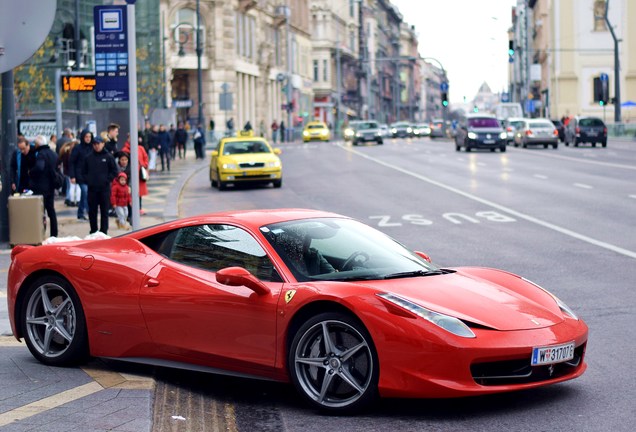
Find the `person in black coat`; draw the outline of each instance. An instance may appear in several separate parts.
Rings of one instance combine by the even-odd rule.
[[[34,164],[29,171],[30,184],[34,194],[43,196],[44,206],[47,214],[50,220],[50,235],[57,238],[58,232],[58,226],[54,203],[55,191],[55,181],[58,158],[57,154],[48,146],[46,137],[39,135],[35,139],[35,159]]]
[[[30,145],[24,136],[19,136],[17,139],[17,148],[11,158],[10,165],[11,193],[22,193],[30,187],[29,174],[29,169],[34,165],[35,159],[35,153],[34,146]]]
[[[178,127],[175,132],[174,136],[173,147],[178,150],[178,155],[180,159],[185,158],[186,154],[186,145],[188,137],[187,131],[185,130],[183,122],[179,122]],[[183,150],[183,155],[182,153]]]
[[[170,171],[171,147],[171,140],[169,132],[166,129],[165,125],[161,124],[159,128],[158,139],[158,148],[161,161],[161,171],[165,171],[166,167],[168,171]]]
[[[69,159],[69,175],[71,183],[79,185],[81,193],[78,205],[77,218],[80,220],[87,220],[88,210],[88,187],[86,181],[82,176],[82,172],[85,158],[93,152],[94,135],[88,130],[83,130],[80,135],[80,142],[74,146]]]
[[[92,152],[85,158],[82,169],[82,176],[85,180],[87,184],[88,194],[88,209],[91,234],[97,232],[97,214],[99,208],[100,216],[100,231],[107,235],[109,224],[109,215],[111,188],[111,183],[118,173],[117,165],[114,156],[104,149],[105,144],[100,141],[95,141],[92,146],[93,148]]]

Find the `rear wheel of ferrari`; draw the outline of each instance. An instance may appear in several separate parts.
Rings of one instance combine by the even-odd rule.
[[[299,392],[314,406],[320,409],[336,413],[357,411],[365,407],[376,398],[379,373],[379,366],[373,341],[364,326],[351,317],[341,313],[324,313],[312,317],[297,331],[292,342],[288,362],[292,381]]]
[[[59,366],[80,363],[88,358],[88,346],[84,313],[78,297],[71,285],[64,279],[58,276],[45,276],[36,280],[27,290],[22,307],[22,333],[29,349],[34,357],[44,364]]]

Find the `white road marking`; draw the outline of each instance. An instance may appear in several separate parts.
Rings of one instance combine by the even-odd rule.
[[[540,174],[534,174],[534,177],[540,179],[544,180],[548,179],[548,177],[544,175]]]
[[[632,198],[636,199],[636,195],[629,195],[630,198]]]
[[[31,403],[0,414],[0,426],[2,426],[25,419],[32,416],[60,406],[95,393],[104,389],[101,385],[94,381],[89,383],[82,385]]]
[[[618,246],[598,240],[557,225],[551,223],[493,202],[476,196],[456,188],[407,170],[399,166],[388,163],[351,148],[340,147],[345,150],[375,163],[403,173],[464,197],[497,209],[527,221],[571,237],[625,256],[636,259],[636,252],[622,248]],[[635,166],[630,168],[636,169]]]
[[[593,187],[592,186],[580,183],[574,183],[573,185],[580,188],[585,189],[593,189]]]
[[[588,160],[575,157],[571,157],[562,155],[558,155],[553,153],[547,152],[534,152],[530,153],[534,156],[541,157],[555,158],[577,162],[610,167],[624,169],[632,170],[636,170],[636,166],[632,165],[627,165],[609,162],[605,162],[594,160]]]

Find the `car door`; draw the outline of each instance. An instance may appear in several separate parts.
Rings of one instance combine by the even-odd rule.
[[[181,357],[202,361],[209,366],[246,372],[263,367],[273,367],[276,353],[276,306],[283,284],[265,250],[248,231],[237,226],[204,224],[182,228],[171,234],[172,239],[162,252],[167,258],[162,261],[147,274],[148,279],[140,296],[141,307],[153,342],[162,350]],[[245,286],[227,286],[216,281],[216,270],[235,266],[244,267],[266,284],[271,293],[260,295]]]

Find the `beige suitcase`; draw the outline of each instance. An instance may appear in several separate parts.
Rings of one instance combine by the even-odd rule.
[[[9,243],[12,245],[25,244],[38,245],[42,243],[45,238],[45,230],[43,197],[38,195],[32,195],[30,196],[10,196],[8,199],[9,221]]]

